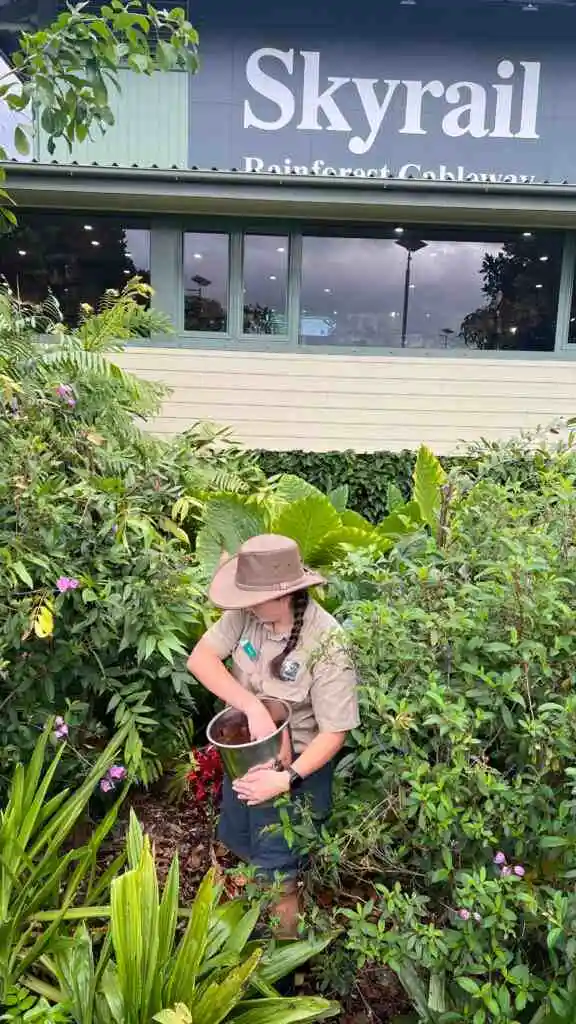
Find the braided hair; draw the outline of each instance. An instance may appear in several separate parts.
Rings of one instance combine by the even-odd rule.
[[[281,672],[285,660],[297,646],[299,642],[304,620],[305,613],[309,603],[309,595],[307,590],[303,589],[293,594],[292,599],[293,626],[285,647],[270,663],[270,669],[272,676],[278,679],[282,678]]]

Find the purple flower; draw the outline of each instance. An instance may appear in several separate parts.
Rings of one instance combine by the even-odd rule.
[[[521,865],[516,865],[513,869],[514,874],[519,877],[521,878],[525,876],[525,868]]]
[[[463,921],[467,921],[469,920],[471,916],[470,911],[464,908],[463,908],[458,911],[458,915]]]
[[[100,789],[106,793],[113,791],[119,781],[123,781],[127,775],[127,771],[125,767],[120,765],[115,765],[108,770],[104,778],[100,783]]]
[[[512,868],[508,866],[504,866],[501,872],[502,876],[506,877],[511,875],[512,873]]]
[[[61,716],[57,716],[55,720],[55,730],[54,735],[55,739],[64,739],[68,737],[69,733],[69,728],[65,721]]]
[[[493,859],[494,864],[501,866],[506,864],[506,858],[505,854],[501,851],[496,853]]]
[[[71,385],[61,384],[56,388],[56,394],[64,400],[67,400],[73,397],[74,394]]]
[[[76,590],[80,585],[79,579],[74,578],[64,577],[60,577],[56,582],[56,588],[60,593],[64,593],[71,590]]]

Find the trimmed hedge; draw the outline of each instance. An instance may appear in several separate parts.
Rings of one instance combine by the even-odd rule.
[[[348,507],[360,513],[373,523],[380,521],[387,513],[387,492],[389,484],[395,484],[408,499],[410,493],[411,479],[416,456],[414,451],[359,453],[352,451],[316,452],[294,451],[258,451],[257,455],[259,463],[267,477],[285,473],[298,475],[325,492],[346,484],[349,490]],[[457,460],[442,459],[443,465],[447,468]]]

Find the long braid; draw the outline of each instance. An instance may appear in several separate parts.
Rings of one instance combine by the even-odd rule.
[[[281,671],[284,661],[297,646],[299,642],[304,620],[305,613],[309,603],[309,595],[307,590],[301,590],[292,595],[293,626],[284,650],[275,657],[270,663],[270,671],[275,678],[282,679]]]

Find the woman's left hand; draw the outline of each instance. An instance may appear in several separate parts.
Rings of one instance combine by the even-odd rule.
[[[279,772],[267,765],[253,767],[244,777],[233,781],[233,788],[238,798],[249,806],[254,806],[264,802],[273,800],[290,790],[290,780],[287,772]]]

